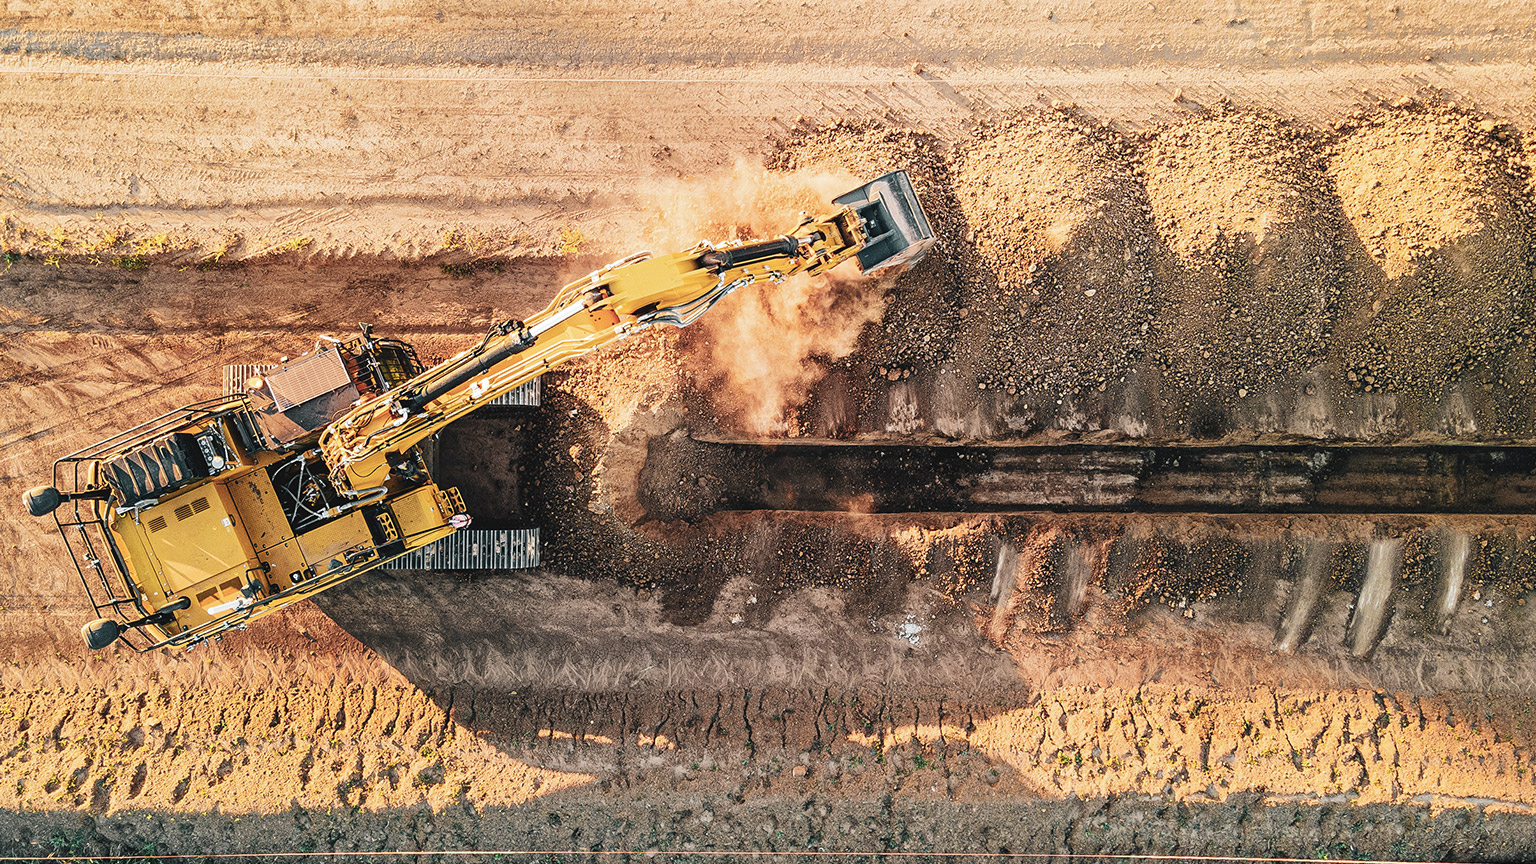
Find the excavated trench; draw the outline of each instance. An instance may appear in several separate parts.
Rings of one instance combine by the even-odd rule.
[[[769,510],[881,513],[945,513],[1070,512],[1260,514],[1464,514],[1515,515],[1536,512],[1536,447],[1447,445],[1315,445],[1149,446],[1074,444],[1034,446],[903,446],[881,443],[709,441],[678,435],[652,439],[640,480],[640,502],[652,519],[691,520],[719,512]]]

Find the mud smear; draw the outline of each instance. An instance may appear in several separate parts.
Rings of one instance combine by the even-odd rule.
[[[1386,624],[1396,580],[1403,553],[1403,543],[1401,538],[1373,541],[1370,547],[1365,576],[1349,625],[1348,648],[1354,657],[1365,657],[1374,649]]]
[[[1451,537],[1444,550],[1444,577],[1436,613],[1437,624],[1443,633],[1449,629],[1451,617],[1459,605],[1468,569],[1472,538],[1466,532],[1456,532]]]

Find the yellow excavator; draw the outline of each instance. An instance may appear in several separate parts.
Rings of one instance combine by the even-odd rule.
[[[865,274],[917,261],[934,244],[934,236],[905,172],[895,171],[833,200],[836,207],[776,239],[700,245],[660,257],[644,252],[622,259],[564,287],[549,306],[529,319],[496,322],[476,346],[426,370],[409,344],[372,335],[371,329],[246,380],[243,393],[188,406],[65,457],[54,464],[53,483],[25,492],[24,503],[34,517],[53,515],[98,617],[81,628],[88,647],[98,650],[121,640],[138,651],[199,644],[435,542],[468,525],[470,518],[458,489],[438,487],[430,475],[420,445],[447,425],[566,362],[655,325],[688,326],[728,294],[751,283],[825,272],[853,256]]]

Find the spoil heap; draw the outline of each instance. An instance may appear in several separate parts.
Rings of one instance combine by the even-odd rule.
[[[1340,329],[1349,381],[1361,389],[1429,392],[1477,361],[1497,366],[1517,336],[1527,336],[1533,300],[1531,202],[1523,193],[1527,181],[1512,131],[1490,120],[1480,120],[1450,105],[1405,105],[1364,115],[1347,122],[1328,167],[1343,208],[1374,267],[1363,267],[1351,289],[1351,314]]]
[[[1170,254],[1162,293],[1168,305],[1153,338],[1160,361],[1174,382],[1186,386],[1221,386],[1243,393],[1301,373],[1324,359],[1331,311],[1340,288],[1342,265],[1339,238],[1342,222],[1327,186],[1323,162],[1310,136],[1294,124],[1267,112],[1239,111],[1224,107],[1212,114],[1168,129],[1151,138],[1145,158],[1146,189],[1161,238]]]
[[[1133,366],[1147,341],[1148,321],[1154,310],[1153,263],[1154,233],[1130,148],[1109,128],[1084,125],[1065,113],[1025,113],[981,134],[957,159],[954,192],[973,237],[978,267],[966,280],[967,343],[983,386],[999,386],[1010,392],[1101,390]]]

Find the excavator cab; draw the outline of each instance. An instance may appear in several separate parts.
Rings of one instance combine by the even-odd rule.
[[[869,274],[888,268],[912,263],[924,256],[937,241],[905,170],[896,170],[834,199],[834,203],[850,207],[863,219],[868,239],[856,257],[862,273]]]

